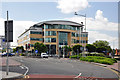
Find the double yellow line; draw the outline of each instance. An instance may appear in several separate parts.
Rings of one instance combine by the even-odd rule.
[[[25,76],[23,77],[25,78],[31,78],[27,75]]]

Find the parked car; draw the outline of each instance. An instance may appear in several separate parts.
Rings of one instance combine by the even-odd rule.
[[[1,54],[2,57],[7,56],[7,53],[5,52]],[[14,56],[16,55],[12,53],[8,53],[8,56]]]
[[[44,58],[48,58],[48,57],[47,53],[41,53],[41,57]]]

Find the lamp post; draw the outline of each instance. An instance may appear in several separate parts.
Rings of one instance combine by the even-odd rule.
[[[77,14],[77,13],[76,11],[74,15],[85,17],[85,29],[84,29],[86,33],[86,13],[85,15]]]
[[[9,53],[8,48],[8,24],[9,26],[8,21],[8,10],[7,12],[7,53],[6,66],[6,75],[8,75],[9,71],[9,66],[8,53]]]
[[[77,14],[77,13],[76,11],[74,15],[85,17],[85,28],[84,29],[86,33],[86,13],[85,15]],[[84,45],[84,52],[86,50]],[[85,40],[85,44],[86,46],[86,42]],[[81,28],[79,29],[81,30]],[[82,31],[80,31],[80,32],[81,32]],[[85,37],[86,37],[86,36],[85,35]],[[83,39],[82,38],[82,40],[83,40]],[[82,42],[83,44],[83,41]]]
[[[63,59],[65,57],[64,50],[64,39],[63,42]]]

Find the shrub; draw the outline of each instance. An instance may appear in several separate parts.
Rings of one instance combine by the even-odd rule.
[[[81,54],[77,55],[73,55],[68,58],[72,59],[76,59],[81,57]]]
[[[82,57],[79,59],[83,61],[94,62],[104,64],[112,65],[114,63],[118,61],[115,59],[108,58],[104,57],[96,56],[88,56],[86,57]]]

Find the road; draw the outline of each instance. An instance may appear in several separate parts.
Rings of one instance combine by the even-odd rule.
[[[104,68],[91,64],[83,62],[82,62],[75,60],[67,60],[63,59],[47,58],[49,59],[45,58],[47,59],[41,58],[33,58],[17,57],[10,57],[13,59],[22,63],[22,65],[21,66],[11,67],[10,66],[10,71],[15,72],[21,73],[26,75],[35,74],[48,74],[52,75],[50,74],[55,75],[74,75],[76,76],[80,74],[81,72],[81,76],[90,77],[108,78],[118,78],[118,77],[115,73],[110,70]],[[4,71],[5,70],[4,66],[2,70]]]

